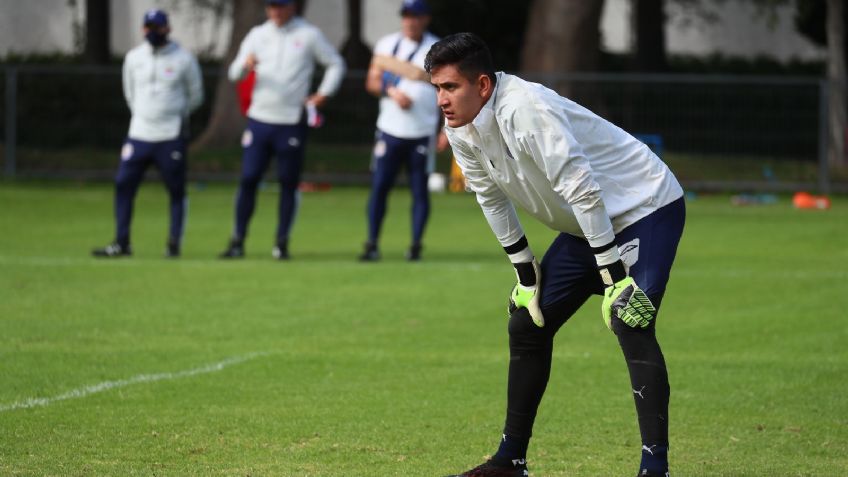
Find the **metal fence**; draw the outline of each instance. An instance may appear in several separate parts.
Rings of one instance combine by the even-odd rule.
[[[648,143],[667,161],[689,189],[753,190],[848,190],[843,177],[830,178],[827,166],[827,83],[820,78],[744,77],[705,75],[547,74],[522,76],[529,80],[539,82],[586,106]],[[2,66],[1,124],[3,169],[6,177],[108,177],[114,171],[116,153],[126,133],[129,116],[121,91],[120,68],[62,65]],[[314,132],[307,153],[307,174],[367,178],[368,159],[377,113],[377,101],[363,90],[364,71],[353,71],[348,73],[339,95],[328,105],[326,126]],[[191,163],[192,177],[235,177],[238,164],[238,143],[230,149],[219,153],[221,160]],[[209,118],[219,70],[204,71],[207,96],[203,106],[192,118],[192,132],[198,134]],[[330,156],[346,155],[359,158],[352,162],[333,161]]]

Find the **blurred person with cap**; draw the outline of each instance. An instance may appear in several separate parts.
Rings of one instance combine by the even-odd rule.
[[[379,98],[380,109],[371,167],[372,171],[371,192],[367,205],[368,235],[360,261],[376,261],[380,259],[378,241],[387,208],[388,195],[401,168],[406,167],[413,200],[411,212],[412,220],[412,232],[411,243],[406,256],[409,261],[421,260],[422,239],[430,211],[428,177],[433,168],[435,139],[440,126],[440,117],[435,90],[428,80],[424,67],[424,60],[430,47],[440,39],[426,30],[431,20],[429,5],[423,0],[404,0],[400,10],[401,30],[383,37],[376,43],[366,80],[366,91]],[[442,149],[447,146],[447,139],[441,134]]]
[[[280,186],[276,240],[272,252],[273,257],[282,260],[289,259],[289,238],[299,199],[297,193],[304,160],[305,143],[307,134],[307,108],[313,111],[323,106],[327,99],[338,90],[345,72],[344,60],[319,29],[297,15],[297,6],[293,0],[265,0],[267,21],[251,29],[241,44],[236,57],[229,67],[228,78],[235,83],[251,73],[255,73],[255,83],[248,112],[248,125],[242,136],[243,155],[241,177],[235,205],[235,224],[231,239],[221,258],[242,258],[245,253],[244,244],[249,223],[255,208],[257,187],[273,155],[276,159],[277,176]],[[316,93],[308,95],[316,63],[326,68]]]
[[[115,203],[116,235],[113,243],[92,252],[96,257],[119,257],[131,255],[130,228],[135,196],[148,166],[156,164],[170,196],[170,227],[165,256],[175,258],[179,256],[187,201],[186,188],[188,125],[189,114],[202,104],[204,94],[200,69],[196,57],[168,38],[171,31],[166,11],[149,9],[143,17],[143,31],[145,42],[129,51],[124,60],[122,73],[124,94],[131,113],[129,131],[121,152],[121,159],[115,181]]]

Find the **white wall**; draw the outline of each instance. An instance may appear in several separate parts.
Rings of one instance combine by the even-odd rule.
[[[66,0],[37,0],[33,1],[7,0],[0,0],[0,55],[11,53],[73,51],[73,36],[72,29],[73,19]]]
[[[230,22],[226,20],[216,29],[214,16],[205,10],[192,8],[189,0],[128,0],[120,1],[112,0],[111,4],[112,12],[111,45],[114,53],[120,55],[143,41],[142,22],[145,11],[152,8],[162,8],[168,13],[172,29],[172,38],[176,41],[197,53],[204,53],[210,50],[217,57],[224,53],[230,32]]]
[[[755,6],[743,0],[730,0],[722,4],[706,4],[709,11],[718,17],[718,22],[710,23],[693,16],[674,2],[667,2],[666,13],[669,18],[665,31],[668,52],[672,54],[683,54],[706,55],[719,51],[725,55],[752,58],[759,55],[768,56],[784,62],[793,58],[810,59],[822,59],[827,53],[794,30],[794,6],[784,5],[777,8],[774,25],[769,25],[768,19],[758,12]],[[603,47],[608,51],[621,53],[630,51],[633,43],[630,21],[631,0],[606,0],[602,20]]]
[[[686,23],[687,18],[674,3],[668,3],[667,12],[671,20],[666,28],[668,51],[672,53],[709,54],[718,51],[727,55],[749,57],[765,55],[784,61],[794,58],[823,58],[825,52],[795,32],[793,24],[793,7],[787,4],[779,8],[775,25],[771,28],[763,18],[757,19],[755,8],[743,0],[729,0],[720,7],[711,7],[721,20],[713,25],[699,20]],[[169,12],[174,32],[172,37],[193,51],[203,52],[214,46],[213,52],[220,56],[226,47],[230,26],[226,20],[216,27],[214,20],[207,12],[190,7],[190,0],[112,0],[112,21],[111,36],[113,52],[119,56],[141,41],[141,21],[144,11],[150,8],[164,8]],[[70,52],[74,49],[72,26],[75,16],[78,20],[85,14],[82,5],[74,12],[68,7],[67,0],[0,0],[0,55],[16,52]],[[631,0],[606,0],[602,21],[603,47],[610,52],[626,52],[631,50],[632,36],[629,19]],[[305,17],[320,27],[334,45],[341,46],[347,34],[346,0],[309,0]],[[363,40],[371,46],[380,37],[399,28],[398,10],[402,0],[363,0]]]

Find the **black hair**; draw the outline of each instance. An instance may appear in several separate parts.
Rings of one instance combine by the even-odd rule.
[[[433,45],[426,56],[424,64],[426,72],[430,73],[432,69],[447,65],[455,65],[461,74],[473,81],[481,74],[485,74],[496,84],[496,78],[491,53],[483,40],[473,33],[466,32],[449,35]]]

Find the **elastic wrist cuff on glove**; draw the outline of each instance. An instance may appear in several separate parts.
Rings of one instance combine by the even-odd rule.
[[[521,263],[513,263],[520,285],[527,287],[531,287],[536,285],[537,280],[533,262],[525,262]]]
[[[627,277],[623,262],[620,260],[611,264],[599,267],[599,272],[605,286],[611,286]]]

